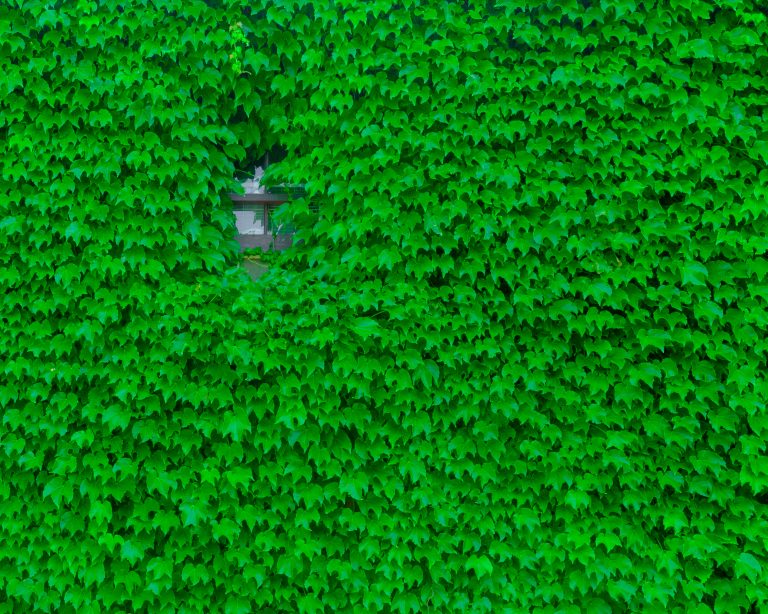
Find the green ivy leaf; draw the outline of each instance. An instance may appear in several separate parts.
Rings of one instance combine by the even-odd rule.
[[[339,492],[350,496],[355,499],[360,499],[368,492],[369,486],[368,476],[361,471],[351,475],[347,474],[343,474],[340,478],[339,487]]]
[[[683,285],[706,285],[708,274],[706,266],[699,262],[692,262],[690,263],[686,263],[682,268],[682,281]]]
[[[590,497],[585,492],[572,489],[567,492],[565,499],[565,503],[575,509],[583,508],[588,510],[590,503]]]
[[[63,501],[71,502],[73,497],[73,486],[63,478],[57,477],[47,482],[43,490],[43,496],[50,498],[58,509]]]
[[[683,46],[687,52],[691,52],[694,58],[709,58],[714,59],[714,51],[711,42],[705,39],[693,39]]]
[[[377,337],[381,336],[379,323],[370,318],[356,318],[352,323],[351,327],[356,333],[364,339],[371,337]]]
[[[486,556],[471,555],[465,564],[465,569],[474,571],[479,578],[492,575],[493,571],[493,564]]]
[[[222,418],[223,426],[222,430],[223,434],[231,436],[233,441],[238,442],[242,440],[243,436],[251,432],[252,427],[249,418],[243,410],[227,411]]]
[[[246,487],[253,481],[253,474],[250,468],[242,466],[238,466],[232,468],[223,474],[225,478],[232,486],[236,487],[239,485]]]
[[[762,577],[762,567],[758,560],[752,555],[748,553],[741,553],[735,563],[735,569],[736,577],[748,577],[750,581],[755,582]]]
[[[240,595],[229,595],[225,603],[225,614],[249,614],[254,611],[250,600]]]
[[[126,540],[122,545],[121,549],[121,553],[123,557],[133,564],[142,559],[144,555],[143,549],[137,548],[135,544],[130,540]]]

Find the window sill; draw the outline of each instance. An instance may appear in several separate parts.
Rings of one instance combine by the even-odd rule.
[[[229,196],[233,202],[243,202],[276,203],[284,203],[291,199],[291,195],[285,194],[273,194],[269,193],[257,194],[249,194],[239,195],[232,193]]]

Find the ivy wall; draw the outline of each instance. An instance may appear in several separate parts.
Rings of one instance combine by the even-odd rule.
[[[757,612],[768,608],[767,303],[768,24],[761,1],[659,1],[336,2],[332,0],[71,2],[1,1],[0,12],[0,612],[322,612]],[[277,144],[289,155],[270,169],[276,182],[303,183],[324,214],[312,217],[304,200],[292,206],[302,242],[255,284],[239,267],[231,201],[236,168]]]

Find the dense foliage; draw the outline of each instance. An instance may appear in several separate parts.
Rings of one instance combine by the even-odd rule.
[[[218,611],[741,612],[768,610],[767,303],[768,25],[759,0],[445,2],[433,0],[337,2],[332,0],[71,2],[1,0],[0,28],[0,612]],[[254,284],[240,268],[230,200],[236,169],[279,142],[289,157],[270,168],[273,180],[306,184],[309,197],[291,205],[303,240]],[[322,204],[320,219],[309,214],[307,200]]]

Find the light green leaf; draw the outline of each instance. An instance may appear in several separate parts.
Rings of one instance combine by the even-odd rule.
[[[714,58],[714,51],[711,42],[705,39],[697,39],[687,42],[686,48],[692,52],[694,58]]]
[[[706,281],[708,276],[708,270],[701,262],[691,262],[685,264],[682,268],[682,281],[683,285],[706,285]]]
[[[71,484],[67,482],[62,478],[56,477],[46,484],[43,490],[43,497],[50,497],[58,509],[62,501],[72,502],[73,489]]]
[[[252,427],[249,419],[245,412],[241,410],[235,411],[227,411],[222,417],[223,427],[222,432],[226,435],[230,435],[233,441],[238,442],[242,440],[243,436],[251,431]]]
[[[254,611],[251,602],[245,597],[238,595],[230,595],[227,599],[225,605],[225,614],[249,614]]]
[[[374,336],[380,336],[380,326],[376,321],[370,318],[356,318],[352,323],[352,329],[359,335],[365,339]]]
[[[367,493],[369,486],[368,476],[361,471],[352,475],[344,474],[340,477],[339,488],[339,492],[343,494],[347,494],[353,498],[359,500]]]
[[[250,468],[242,466],[238,466],[231,469],[224,474],[226,479],[232,486],[236,487],[239,485],[248,486],[253,479],[253,474]]]
[[[127,540],[122,544],[121,551],[122,556],[126,559],[132,564],[143,558],[144,552],[140,549],[135,546],[131,540]]]
[[[752,554],[746,553],[739,554],[739,556],[735,564],[735,569],[736,577],[741,577],[745,576],[755,583],[762,575],[762,566]]]
[[[493,564],[486,556],[471,555],[465,565],[465,569],[474,571],[479,578],[485,576],[490,576],[493,571]]]

